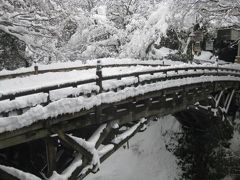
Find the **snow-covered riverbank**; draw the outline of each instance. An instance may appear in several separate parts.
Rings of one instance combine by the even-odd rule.
[[[177,179],[181,175],[181,171],[177,165],[177,159],[172,153],[167,150],[165,146],[170,140],[169,134],[180,131],[180,127],[178,122],[175,118],[171,116],[166,117],[162,118],[157,122],[152,122],[144,133],[139,133],[130,140],[130,148],[128,149],[121,148],[102,164],[100,171],[96,174],[90,174],[85,180],[172,180]]]

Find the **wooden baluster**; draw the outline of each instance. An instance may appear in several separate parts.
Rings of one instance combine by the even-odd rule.
[[[46,147],[47,163],[47,177],[51,177],[53,173],[56,169],[56,149],[54,145],[53,139],[50,138],[52,137],[47,137],[45,140]]]
[[[98,78],[96,82],[96,84],[99,86],[100,90],[99,88],[99,93],[102,93],[103,89],[102,82],[103,77],[102,76],[102,69],[101,62],[99,59],[97,62],[96,72],[96,76],[97,74]],[[96,108],[96,112],[95,110],[96,116],[96,121],[99,122],[101,121],[102,108],[101,105],[97,107]]]
[[[34,74],[37,75],[39,70],[38,67],[37,63],[38,62],[34,61]]]
[[[135,76],[137,79],[137,83],[135,83],[135,87],[137,87],[138,86],[140,82],[139,75],[135,75]]]
[[[102,74],[102,67],[101,62],[99,59],[97,62],[96,72],[96,76],[97,74],[98,78],[96,82],[96,83],[99,87],[100,88],[99,93],[101,93],[103,89],[102,84],[102,77],[103,79]]]

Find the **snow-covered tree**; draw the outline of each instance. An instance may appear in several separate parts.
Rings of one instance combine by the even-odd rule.
[[[240,19],[239,18],[240,4],[239,0],[231,0],[227,1],[221,0],[188,0],[184,1],[174,0],[114,0],[110,1],[104,0],[85,0],[81,1],[69,0],[0,0],[0,30],[12,35],[22,41],[26,44],[26,55],[35,60],[39,60],[48,62],[50,57],[51,61],[60,61],[115,56],[128,57],[145,59],[150,58],[149,54],[154,44],[159,45],[163,36],[167,31],[175,33],[178,40],[182,45],[182,52],[187,43],[187,38],[193,28],[194,24],[199,23],[204,26],[213,27],[235,25],[239,26]]]
[[[189,0],[183,1],[173,0],[171,4],[171,10],[172,8],[173,15],[172,19],[176,26],[184,28],[189,28],[193,23],[200,22],[206,22],[210,23],[216,27],[217,26],[230,26],[235,25],[240,26],[239,22],[240,5],[240,1],[238,0],[227,0],[229,1],[221,0]]]
[[[29,65],[25,55],[26,44],[15,37],[11,35],[4,32],[5,31],[0,30],[0,70],[4,69],[2,68],[9,69],[15,69],[20,67],[27,66]]]
[[[123,48],[123,50],[120,56],[127,57],[145,59],[146,59],[152,45],[161,41],[161,36],[167,35],[166,34],[169,25],[168,22],[168,18],[169,18],[171,13],[170,13],[168,4],[165,2],[161,2],[158,7],[146,20],[142,26],[142,28],[136,29],[133,34],[129,43],[127,43]]]
[[[190,0],[182,1],[174,0],[169,2],[172,14],[170,22],[170,25],[174,30],[177,34],[178,39],[181,43],[182,47],[181,52],[186,53],[188,45],[190,41],[189,35],[193,30],[195,25],[197,24],[203,29],[205,29],[205,35],[210,34],[214,32],[216,28],[231,26],[240,26],[239,21],[240,23],[240,15],[239,17],[240,9],[240,0],[231,0],[227,1],[221,0]]]
[[[10,0],[0,0],[0,29],[12,35],[25,42],[28,46],[28,50],[39,56],[55,53],[54,46],[56,42],[60,35],[57,29],[60,23],[65,17],[65,15],[58,4],[53,1],[49,0],[39,1],[41,0],[30,1],[20,0],[22,1]]]
[[[108,13],[109,19],[115,23],[118,28],[126,29],[128,24],[131,22],[132,18],[134,18],[135,15],[140,15],[146,18],[154,7],[158,2],[161,2],[161,0],[112,0],[114,1],[110,1],[107,3],[108,9]]]
[[[34,56],[31,58],[44,60],[45,57],[47,62],[49,56],[52,59],[61,60],[68,59],[64,56],[71,54],[72,48],[69,48],[68,44],[72,37],[77,31],[81,33],[86,27],[89,23],[89,18],[81,8],[82,3],[75,1],[59,1],[51,0],[21,1],[1,0],[0,7],[0,29],[7,33],[12,35],[25,42],[27,46],[26,53],[27,51],[27,55]],[[68,54],[65,50],[69,50]],[[78,42],[81,43],[82,39]]]
[[[77,20],[78,24],[74,34],[71,37],[66,43],[65,45],[61,47],[61,51],[67,59],[73,60],[80,59],[89,59],[114,56],[117,54],[119,44],[117,28],[115,28],[113,23],[107,18],[106,13],[106,6],[98,6],[93,8],[91,13],[88,13],[81,18],[78,17]]]

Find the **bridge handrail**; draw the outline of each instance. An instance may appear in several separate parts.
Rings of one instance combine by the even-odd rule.
[[[9,74],[0,75],[0,80],[13,78],[25,76],[31,75],[42,74],[52,72],[66,72],[74,70],[84,70],[93,69],[97,67],[97,65],[82,65],[84,66],[69,67],[63,68],[45,69],[41,70],[37,68],[34,70],[30,70],[26,72],[11,73]],[[160,64],[156,64],[148,63],[150,64],[144,63],[133,63],[129,64],[125,63],[127,64],[107,64],[103,65],[104,68],[119,67],[136,66],[150,66],[154,67],[161,66],[167,66],[169,65]]]
[[[196,66],[192,66],[190,67],[171,67],[162,69],[146,71],[142,71],[117,75],[107,76],[102,77],[101,81],[109,80],[114,79],[119,79],[133,76],[138,77],[142,75],[150,74],[152,75],[156,73],[165,73],[174,71],[177,73],[184,70],[184,71],[195,70],[193,71],[200,70],[215,70],[216,72],[221,71],[233,72],[240,73],[240,70],[231,68],[220,67],[206,66],[208,67]],[[71,82],[61,84],[57,84],[49,86],[46,86],[38,88],[24,90],[19,92],[15,92],[7,94],[0,95],[0,101],[9,99],[12,100],[18,97],[34,94],[41,93],[49,93],[50,91],[64,88],[69,87],[76,87],[80,85],[91,83],[96,83],[99,78],[97,77],[95,78],[89,79]],[[231,75],[231,73],[228,74]],[[235,75],[237,74],[232,74]]]
[[[107,80],[116,79],[127,77],[133,76],[137,76],[149,74],[161,73],[165,73],[166,74],[168,72],[174,71],[176,72],[185,70],[183,71],[195,70],[193,71],[200,70],[214,70],[219,71],[217,70],[226,71],[239,72],[240,74],[240,70],[231,68],[220,67],[206,66],[208,67],[195,66],[197,67],[192,66],[194,67],[171,67],[157,70],[153,70],[140,72],[136,72],[123,74],[119,75],[115,75],[103,77],[103,80]]]

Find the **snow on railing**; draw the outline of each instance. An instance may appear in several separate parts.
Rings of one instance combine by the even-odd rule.
[[[64,115],[77,113],[90,110],[96,107],[101,109],[101,105],[104,104],[109,106],[113,103],[119,102],[127,99],[133,97],[135,97],[149,93],[178,87],[181,88],[186,86],[199,85],[201,86],[206,83],[219,82],[227,82],[225,81],[234,82],[240,82],[240,77],[224,76],[203,76],[199,77],[185,78],[181,79],[181,78],[165,81],[163,81],[142,85],[135,87],[127,87],[119,91],[113,92],[115,91],[104,92],[93,96],[87,97],[65,98],[55,102],[50,103],[45,106],[39,105],[31,108],[22,114],[12,116],[4,117],[0,118],[0,133],[8,131],[11,131],[25,127],[37,122],[50,119],[59,117],[59,115]],[[97,116],[96,121],[98,121],[98,113],[96,113]]]
[[[41,74],[53,72],[66,72],[76,70],[81,70],[96,69],[97,67],[97,65],[86,65],[71,67],[62,68],[46,69],[39,69],[39,66],[35,65],[32,70],[30,69],[24,72],[11,72],[3,74],[0,74],[0,80],[13,78],[27,76]],[[102,66],[105,68],[120,67],[137,66],[150,66],[154,67],[161,66],[167,66],[169,65],[159,64],[154,64],[148,63],[150,64],[144,63],[131,63],[127,64],[106,64]]]
[[[221,67],[217,68],[213,66],[204,67],[202,66],[191,66],[189,67],[171,67],[162,69],[142,71],[122,74],[120,75],[105,76],[98,78],[99,73],[94,77],[95,78],[82,80],[71,82],[57,84],[44,86],[37,88],[32,89],[20,90],[17,92],[13,92],[1,93],[0,91],[0,101],[8,99],[14,99],[17,97],[24,96],[32,94],[41,93],[48,93],[53,90],[65,88],[70,87],[76,87],[80,85],[92,83],[96,83],[97,81],[97,85],[103,81],[117,79],[115,80],[120,80],[124,78],[135,77],[139,78],[141,76],[146,75],[148,74],[152,76],[152,80],[156,77],[152,75],[154,75],[158,73],[163,73],[167,79],[168,74],[170,75],[174,74],[176,75],[183,76],[186,74],[190,75],[191,74],[202,75],[217,75],[218,71],[222,75],[230,75],[239,76],[240,74],[240,70],[236,69],[227,68]],[[202,71],[198,74],[197,73],[197,71]],[[194,72],[189,72],[192,71]]]
[[[98,65],[95,78],[89,79],[81,80],[73,82],[43,86],[38,88],[22,90],[23,91],[14,92],[0,93],[0,105],[3,104],[0,108],[0,113],[4,114],[14,110],[22,109],[35,106],[38,104],[48,104],[51,102],[59,100],[62,98],[68,98],[82,96],[90,96],[102,92],[115,91],[115,92],[126,87],[136,86],[136,87],[140,84],[152,83],[156,82],[169,80],[174,79],[191,77],[210,76],[228,76],[230,75],[240,77],[240,70],[236,69],[221,67],[217,68],[214,66],[209,66],[205,67],[201,66],[179,67],[169,67],[161,69],[141,71],[109,76],[102,76],[102,66]]]

